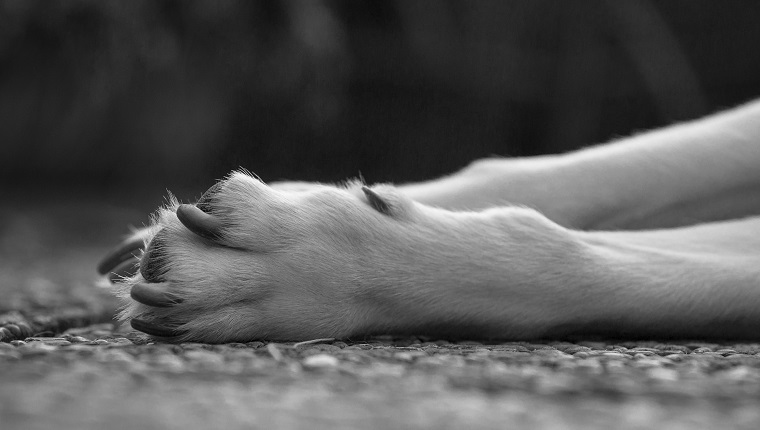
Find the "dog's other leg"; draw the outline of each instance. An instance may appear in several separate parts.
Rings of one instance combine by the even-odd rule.
[[[489,159],[477,161],[459,173],[438,180],[402,186],[401,190],[415,200],[431,205],[453,209],[478,209],[512,203],[535,208],[553,220],[565,226],[584,229],[624,228],[631,229],[670,227],[738,217],[760,213],[760,100],[701,119],[656,130],[611,143],[561,155],[514,159]]]
[[[645,337],[716,338],[758,338],[760,334],[760,255],[760,216],[740,220],[708,223],[695,226],[661,230],[606,232],[575,232],[576,237],[589,247],[590,260],[596,269],[588,280],[596,292],[588,297],[589,308],[578,314],[576,323],[567,324],[558,334],[592,334]]]

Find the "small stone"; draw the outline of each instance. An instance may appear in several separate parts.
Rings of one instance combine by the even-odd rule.
[[[524,346],[520,345],[510,344],[508,345],[501,345],[497,346],[492,349],[494,351],[499,351],[520,352],[530,352],[530,350]],[[587,347],[585,350],[589,350]]]
[[[121,337],[116,337],[118,338],[114,338],[109,342],[110,346],[116,347],[129,346],[134,344],[132,341],[127,338]]]
[[[421,366],[440,366],[446,364],[439,356],[427,356],[419,358],[416,362],[416,365]]]
[[[660,360],[654,359],[647,357],[645,358],[636,360],[635,362],[635,366],[637,367],[646,368],[654,367],[658,368],[662,366],[663,364]]]
[[[339,360],[335,357],[331,355],[325,354],[316,354],[305,358],[302,363],[305,367],[314,368],[328,368],[337,366],[339,364]]]
[[[91,333],[92,336],[98,338],[108,337],[112,335],[112,331],[110,330],[93,330]]]
[[[4,342],[9,341],[15,338],[15,337],[11,331],[4,327],[0,327],[0,342]]]
[[[34,337],[29,337],[25,339],[23,339],[27,342],[41,342],[60,341],[65,341],[66,339],[62,337],[44,337],[36,336]]]
[[[395,354],[394,353],[394,358],[401,361],[410,362],[414,360],[414,356],[411,353],[407,352],[400,352]]]
[[[579,344],[577,345],[584,346],[585,346],[593,350],[606,350],[607,344],[606,344],[602,342],[590,341],[582,341],[577,343]]]
[[[683,353],[689,353],[690,349],[682,345],[668,344],[658,344],[653,347],[663,353],[666,352],[669,354],[678,353],[678,352]],[[668,355],[666,354],[660,354],[663,355]]]
[[[607,350],[611,351],[620,352],[626,352],[630,349],[627,347],[622,345],[616,344],[615,345],[611,345],[607,347]]]
[[[42,342],[29,342],[24,345],[18,347],[17,350],[26,355],[30,355],[45,354],[59,349],[55,346]]]
[[[317,344],[319,345],[314,345],[310,348],[308,349],[318,350],[316,351],[333,352],[338,351],[341,349],[340,348],[334,345],[328,344]]]
[[[404,339],[400,339],[393,341],[393,346],[400,347],[407,347],[413,344],[418,343],[419,343],[418,339],[414,338],[402,338]]]
[[[55,336],[55,333],[51,331],[41,331],[43,332],[38,332],[34,334],[34,337],[40,338],[41,337],[49,338]]]
[[[98,361],[108,363],[130,363],[136,360],[132,356],[118,349],[100,349],[96,357]]]
[[[676,350],[672,349],[670,350],[661,350],[657,352],[657,354],[664,357],[676,354],[686,354],[681,350]]]
[[[741,353],[737,353],[735,354],[731,354],[726,356],[726,358],[731,359],[748,359],[752,360],[756,362],[758,358],[754,355]]]
[[[193,350],[202,350],[207,349],[211,346],[203,343],[191,342],[180,343],[181,348],[188,351]]]
[[[188,360],[188,364],[196,365],[207,370],[211,370],[222,369],[224,365],[224,358],[221,354],[201,349],[186,351],[184,354],[185,359]]]
[[[571,355],[558,350],[551,348],[553,349],[538,349],[534,350],[531,354],[538,357],[562,358],[569,358]]]
[[[351,347],[355,347],[360,349],[363,350],[369,350],[373,349],[373,346],[369,344],[365,343],[361,343],[363,344],[356,344],[351,346]]]
[[[678,378],[678,374],[675,370],[659,367],[654,367],[647,370],[648,376],[654,379],[666,381],[677,381],[679,377]]]
[[[729,380],[736,381],[745,381],[754,379],[757,375],[756,371],[746,366],[736,366],[738,367],[721,372],[720,376]]]
[[[45,341],[44,342],[45,344],[53,346],[59,346],[57,347],[64,346],[68,346],[72,343],[68,341],[63,339],[55,339],[57,340]]]
[[[183,372],[185,369],[185,365],[182,359],[175,355],[171,354],[162,354],[154,357],[154,362],[155,366],[163,370],[171,372]]]
[[[573,357],[581,359],[585,359],[589,357],[591,354],[587,351],[580,351],[573,354]]]
[[[635,355],[648,356],[652,356],[657,354],[655,352],[648,349],[632,349],[627,352],[632,353]]]
[[[649,352],[654,353],[658,352],[658,350],[654,348],[644,347],[640,347],[636,346],[638,347],[630,348],[631,351],[640,352]]]
[[[88,343],[76,343],[71,345],[66,349],[69,351],[76,351],[82,354],[87,353],[88,356],[95,352],[97,350],[96,348],[92,348],[92,346],[87,344]]]
[[[592,350],[589,347],[577,345],[571,345],[567,346],[557,347],[557,349],[572,355],[578,352],[584,351],[588,351]]]
[[[618,352],[605,352],[601,354],[601,355],[605,357],[624,358],[628,358],[629,356],[625,354]]]

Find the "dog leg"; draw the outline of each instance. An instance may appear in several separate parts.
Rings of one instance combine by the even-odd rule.
[[[757,101],[705,118],[645,133],[612,143],[561,155],[516,159],[490,159],[477,161],[459,173],[438,180],[402,186],[402,190],[412,198],[423,203],[451,209],[478,209],[512,203],[535,208],[553,220],[565,226],[584,229],[636,229],[669,227],[760,214],[760,103]]]
[[[463,337],[523,339],[593,334],[670,337],[753,337],[760,326],[760,265],[756,253],[760,240],[748,232],[760,231],[760,218],[667,230],[632,232],[583,232],[563,228],[530,208],[504,207],[475,212],[456,212],[420,205],[388,186],[341,189],[327,187],[296,193],[273,190],[252,177],[236,173],[207,193],[196,206],[184,205],[162,210],[136,277],[116,285],[125,304],[121,317],[143,332],[171,341],[233,342],[264,338],[294,340],[323,337],[348,337],[379,333],[409,333]]]
[[[577,322],[566,326],[557,334],[596,334],[620,336],[700,338],[756,338],[760,332],[760,238],[760,216],[741,220],[711,223],[665,230],[613,232],[576,232],[577,237],[587,246],[596,269],[588,281],[596,284],[597,292],[589,299],[588,308],[579,310],[590,318],[579,317]]]

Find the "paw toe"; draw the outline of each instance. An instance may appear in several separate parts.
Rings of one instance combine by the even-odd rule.
[[[155,323],[151,321],[146,321],[138,318],[134,318],[129,322],[134,329],[153,336],[162,337],[174,337],[179,336],[185,333],[185,331]]]
[[[197,235],[209,239],[217,239],[221,237],[223,225],[221,219],[213,215],[208,214],[195,205],[185,204],[181,204],[177,209],[176,213],[179,220],[184,226]]]

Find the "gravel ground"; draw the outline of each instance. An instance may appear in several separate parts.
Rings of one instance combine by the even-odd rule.
[[[93,266],[126,223],[119,211],[101,211],[96,220],[81,219],[81,204],[66,203],[52,208],[33,208],[11,214],[0,212],[0,300],[0,358],[0,428],[6,429],[321,428],[417,429],[506,428],[760,428],[760,344],[607,340],[601,341],[510,343],[451,342],[437,339],[383,337],[295,344],[256,342],[223,345],[154,343],[135,331],[117,329],[110,319],[115,304],[107,288],[96,287]]]

